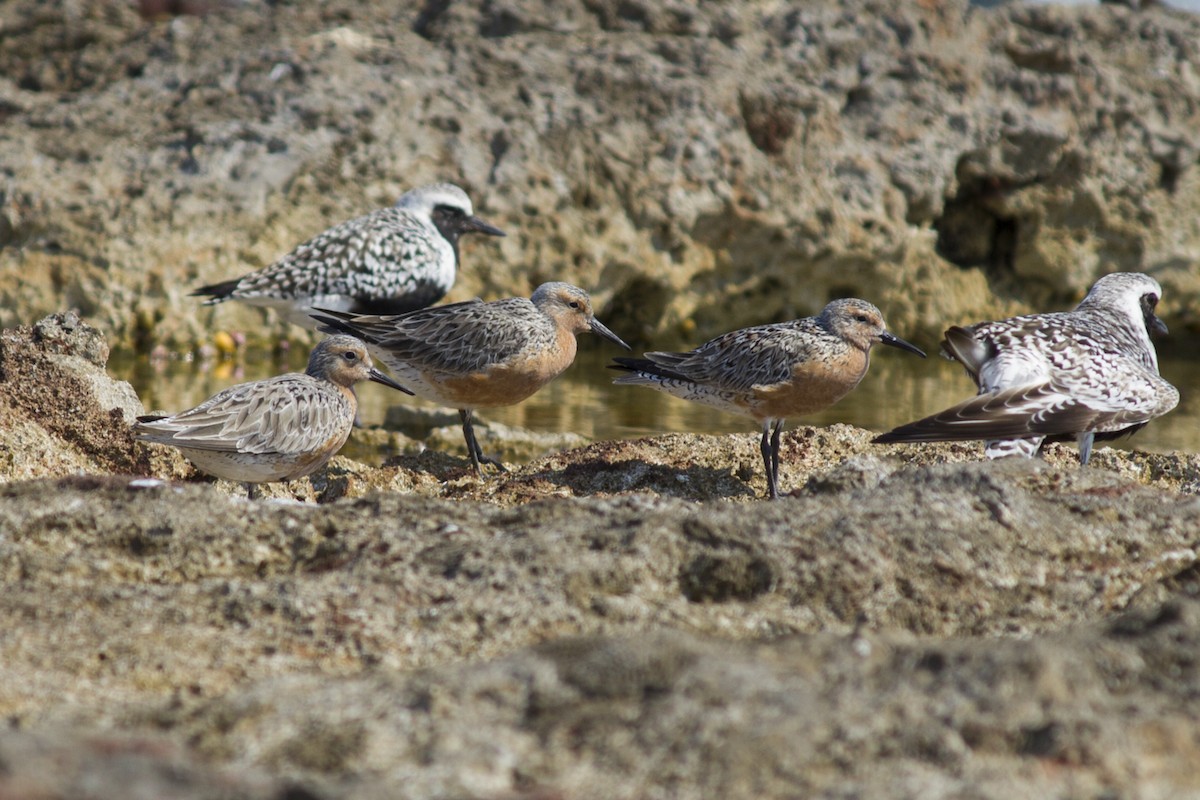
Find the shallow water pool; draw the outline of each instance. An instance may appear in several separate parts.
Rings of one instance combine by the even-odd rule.
[[[594,440],[638,437],[668,432],[723,433],[757,431],[751,420],[676,399],[647,388],[611,385],[616,373],[604,367],[619,350],[581,336],[579,357],[571,368],[542,391],[517,406],[484,410],[477,415],[482,419],[545,432],[572,431]],[[973,385],[959,365],[933,355],[924,360],[884,346],[874,349],[871,368],[859,387],[835,406],[807,418],[789,421],[789,425],[847,423],[879,432],[934,412],[974,394]],[[114,354],[108,369],[114,376],[131,382],[147,409],[172,412],[191,407],[228,385],[304,368],[308,352],[295,350],[283,357],[269,351],[248,351],[236,359],[205,362],[177,359],[153,362],[145,355]],[[1200,387],[1200,362],[1172,354],[1189,350],[1178,343],[1162,355],[1161,374],[1180,388],[1183,399],[1175,411],[1153,422],[1134,436],[1111,444],[1118,447],[1165,452],[1175,450],[1200,451],[1200,404],[1194,402],[1192,387]],[[369,383],[358,386],[363,421],[368,425],[380,424],[391,404],[407,404],[436,409],[434,404],[400,394],[385,387]]]

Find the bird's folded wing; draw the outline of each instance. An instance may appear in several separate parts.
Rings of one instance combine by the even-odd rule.
[[[1111,398],[1074,397],[1053,382],[979,395],[938,413],[880,435],[875,441],[949,441],[975,439],[1011,439],[1036,435],[1055,435],[1124,427],[1145,421],[1154,415],[1138,397],[1129,397],[1129,402],[1110,402]]]
[[[487,303],[475,300],[432,307],[400,315],[358,315],[321,309],[313,317],[327,324],[321,330],[349,333],[361,338],[380,352],[386,351],[389,357],[385,362],[400,361],[427,370],[466,374],[506,361],[525,347],[528,333],[540,314],[525,298],[512,299]]]
[[[319,391],[306,384],[290,384],[287,379],[291,376],[281,376],[273,381],[274,391],[261,391],[262,384],[235,387],[217,394],[194,409],[154,421],[139,423],[135,431],[140,439],[200,450],[254,454],[291,453],[311,449],[337,426],[327,398],[318,396]]]

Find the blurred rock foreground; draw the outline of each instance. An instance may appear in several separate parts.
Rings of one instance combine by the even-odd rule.
[[[1163,281],[1167,316],[1195,327],[1200,298],[1200,170],[1200,17],[1163,8],[1023,6],[981,9],[963,2],[665,3],[594,0],[429,3],[93,2],[10,0],[0,18],[0,324],[9,327],[73,306],[121,346],[190,348],[224,326],[273,337],[261,314],[231,305],[212,312],[187,295],[192,288],[268,264],[318,231],[392,201],[408,187],[434,180],[457,180],[508,237],[464,242],[464,270],[451,299],[524,293],[546,279],[570,280],[598,293],[606,322],[636,343],[699,339],[733,327],[814,313],[832,296],[862,295],[881,306],[896,330],[937,334],[948,322],[1071,305],[1103,271],[1147,270]]]
[[[1174,798],[1200,795],[1197,682],[1200,678],[1200,456],[1099,450],[1082,470],[1071,447],[1052,447],[1046,460],[980,462],[977,444],[908,448],[873,447],[869,432],[843,425],[788,431],[783,450],[784,500],[762,501],[754,435],[676,435],[563,449],[479,482],[464,457],[427,449],[372,468],[341,457],[311,479],[266,487],[267,500],[247,502],[240,487],[202,480],[170,449],[133,442],[126,419],[142,410],[130,391],[102,372],[108,349],[98,331],[69,313],[0,336],[0,546],[0,798],[306,798],[1111,797]]]
[[[951,3],[830,5],[605,3],[297,4],[14,3],[0,10],[0,720],[0,798],[504,798],[1200,798],[1200,456],[1099,450],[1082,470],[1072,447],[1052,446],[1044,460],[981,463],[977,444],[878,448],[863,429],[799,427],[784,434],[781,501],[764,502],[756,435],[680,435],[551,447],[519,431],[489,431],[512,470],[480,482],[448,446],[408,447],[377,469],[340,456],[310,480],[271,486],[252,504],[237,486],[202,479],[174,452],[133,442],[128,422],[144,409],[130,389],[104,372],[110,344],[193,346],[219,325],[270,335],[255,311],[198,311],[188,288],[266,263],[309,235],[427,180],[456,177],[509,238],[466,246],[460,296],[514,293],[551,276],[597,288],[612,328],[687,339],[765,317],[813,312],[833,293],[859,293],[884,304],[893,327],[939,328],[946,318],[1069,303],[1102,269],[1151,269],[1167,287],[1168,316],[1189,322],[1196,283],[1196,19],[1162,9],[1010,7],[985,11]],[[358,442],[409,435],[362,430]]]

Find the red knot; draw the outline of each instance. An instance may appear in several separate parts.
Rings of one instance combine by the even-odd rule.
[[[873,305],[860,299],[843,299],[830,302],[818,316],[743,329],[724,334],[687,353],[649,352],[642,358],[617,358],[611,368],[631,373],[617,378],[613,383],[649,386],[677,397],[753,418],[762,428],[761,451],[766,473],[769,498],[778,498],[778,474],[781,431],[787,418],[813,413],[831,406],[856,387],[867,371],[871,346],[878,342],[926,356],[922,350],[888,332],[880,310]]]
[[[300,478],[320,468],[344,445],[353,425],[358,404],[352,385],[367,379],[410,394],[409,390],[375,369],[364,343],[350,336],[339,335],[323,339],[312,351],[305,373],[292,373],[229,387],[192,409],[171,415],[148,415],[139,417],[133,431],[139,440],[174,446],[201,470],[217,477],[246,483],[250,498],[256,497],[255,484]]]
[[[451,183],[423,186],[403,194],[393,207],[383,208],[323,231],[268,267],[239,278],[199,288],[191,293],[195,296],[209,296],[208,305],[234,299],[251,305],[274,308],[291,322],[311,329],[316,327],[308,312],[317,307],[355,313],[398,314],[428,306],[440,300],[454,284],[458,262],[458,241],[461,234],[475,232],[504,237],[504,232],[474,216],[471,202],[464,191]]]
[[[879,443],[984,440],[987,458],[1017,455],[1032,458],[1046,441],[1077,440],[1082,464],[1088,464],[1093,442],[1131,434],[1151,420],[1172,410],[1180,400],[1177,389],[1159,376],[1157,355],[1150,337],[1168,332],[1166,326],[1154,313],[1162,292],[1157,280],[1138,273],[1113,273],[1100,278],[1073,311],[1028,315],[948,329],[941,345],[942,356],[960,362],[978,386],[978,395],[937,414],[897,428],[874,439]]]
[[[567,283],[555,282],[541,284],[529,298],[510,298],[488,302],[476,300],[433,307],[398,316],[359,315],[333,312],[314,314],[324,330],[350,333],[365,340],[375,357],[418,396],[459,410],[465,442],[476,474],[482,478],[481,462],[504,468],[498,461],[484,456],[473,432],[472,417],[475,409],[513,405],[527,399],[566,369],[576,356],[576,334],[590,331],[629,350],[628,345],[594,317],[590,296],[583,290]]]

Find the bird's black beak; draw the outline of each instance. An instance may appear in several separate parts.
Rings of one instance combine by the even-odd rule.
[[[1166,336],[1169,332],[1168,327],[1160,318],[1155,315],[1151,314],[1146,321],[1149,334],[1152,336]]]
[[[621,339],[607,327],[593,317],[589,321],[590,329],[592,332],[618,345],[627,350],[631,350],[631,347]]]
[[[459,227],[461,232],[476,232],[494,236],[503,237],[507,235],[500,229],[489,224],[476,216],[469,216],[463,219]]]
[[[371,368],[368,375],[370,381],[384,385],[402,392],[409,395],[415,395],[412,391],[399,384],[391,378],[374,368]]]
[[[927,354],[916,346],[900,338],[889,332],[885,331],[880,336],[881,343],[914,353],[925,359]]]

